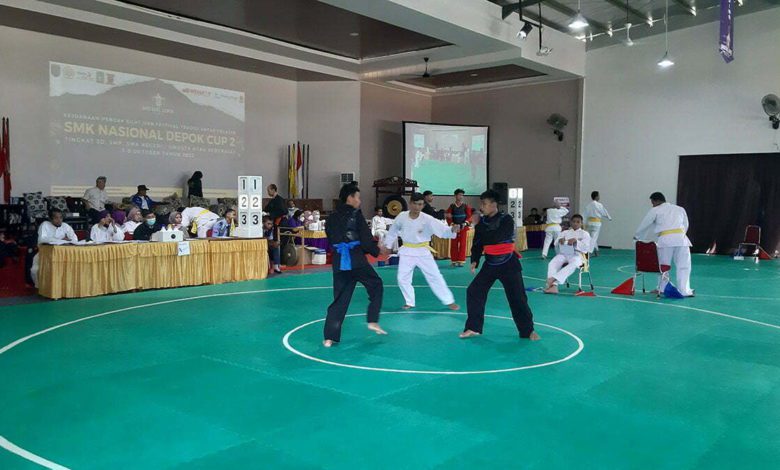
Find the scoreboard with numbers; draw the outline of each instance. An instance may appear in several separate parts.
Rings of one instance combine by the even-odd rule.
[[[508,209],[509,213],[513,218],[517,227],[523,226],[523,188],[509,188],[508,193]]]
[[[263,187],[261,176],[238,176],[238,214],[236,232],[236,237],[247,238],[257,238],[262,237],[263,233],[262,221],[263,217],[262,207]]]

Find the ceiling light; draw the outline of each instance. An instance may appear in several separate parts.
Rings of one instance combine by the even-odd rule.
[[[355,37],[359,36],[359,32],[352,32],[348,34],[350,35],[348,36]]]
[[[743,6],[744,4],[744,0],[737,0],[738,7],[739,6]]]
[[[477,77],[478,75],[478,73],[471,73],[470,76],[473,77]]]
[[[624,42],[625,45],[630,47],[634,45],[633,41],[630,37],[630,30],[632,26],[632,23],[626,23],[625,28],[626,26],[626,39]]]
[[[525,39],[532,30],[534,26],[530,23],[526,21],[519,32],[517,33],[517,37],[522,38],[520,39]]]
[[[584,28],[588,26],[589,24],[586,18],[582,15],[581,10],[580,0],[578,0],[578,7],[576,16],[571,20],[568,26],[574,30],[579,30]]]
[[[668,36],[668,0],[665,0],[665,13],[664,17],[665,35],[665,42],[666,48],[665,53],[662,58],[657,64],[662,68],[667,68],[673,66],[674,64],[673,60],[669,57]]]
[[[669,57],[668,51],[667,51],[662,58],[658,63],[659,66],[663,68],[667,68],[672,66],[674,65],[674,61]]]
[[[537,51],[536,55],[541,57],[545,57],[550,55],[552,53],[553,49],[549,47],[543,46]]]

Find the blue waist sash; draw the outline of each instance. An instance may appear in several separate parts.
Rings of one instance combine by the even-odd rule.
[[[360,245],[360,241],[353,241],[349,242],[344,242],[336,244],[333,246],[340,255],[340,271],[347,271],[352,270],[352,266],[350,252],[351,249],[359,245]]]

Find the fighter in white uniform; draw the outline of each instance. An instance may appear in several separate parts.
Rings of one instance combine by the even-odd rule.
[[[555,207],[547,209],[546,216],[547,214],[547,219],[545,229],[545,238],[543,244],[542,257],[546,259],[550,245],[556,242],[562,229],[561,225],[563,217],[569,213],[568,208],[562,208],[559,202],[555,201]]]
[[[400,236],[404,242],[399,250],[398,283],[404,297],[405,302],[404,309],[415,308],[415,292],[412,284],[412,280],[415,267],[419,267],[431,289],[441,302],[452,310],[458,310],[459,306],[454,301],[454,296],[446,284],[433,257],[430,246],[431,236],[435,235],[440,238],[452,239],[460,229],[456,224],[451,227],[427,214],[421,212],[424,205],[424,197],[418,193],[414,193],[411,197],[410,210],[399,214],[395,219],[385,239],[383,246],[388,250],[392,247],[393,241]]]
[[[197,238],[206,238],[209,230],[210,230],[220,217],[216,214],[206,209],[199,207],[189,207],[181,211],[182,220],[181,225],[184,227],[189,227],[192,225],[189,232],[193,235],[197,233]]]
[[[593,191],[591,194],[592,201],[586,206],[584,213],[586,228],[590,236],[592,245],[592,251],[594,256],[598,256],[598,239],[602,225],[602,218],[606,218],[611,221],[612,219],[610,215],[602,203],[600,203],[600,196],[598,191]]]
[[[569,276],[575,272],[584,262],[583,256],[591,251],[591,239],[589,233],[581,228],[583,220],[582,215],[576,214],[571,217],[571,228],[560,233],[556,243],[561,246],[561,250],[550,262],[548,266],[547,283],[544,289],[544,293],[554,294],[558,293],[558,285],[566,282]]]
[[[655,192],[649,197],[653,206],[641,222],[634,237],[635,240],[645,240],[657,237],[656,241],[659,261],[661,265],[671,266],[673,259],[676,270],[677,286],[680,293],[686,297],[694,295],[694,290],[690,288],[691,258],[690,248],[692,244],[686,235],[689,225],[687,214],[684,208],[667,202],[663,194],[659,192]],[[659,287],[659,291],[663,292],[668,282],[668,275],[663,275]]]

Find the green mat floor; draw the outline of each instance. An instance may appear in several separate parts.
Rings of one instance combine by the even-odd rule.
[[[357,289],[340,345],[329,350],[320,347],[322,319],[332,294],[330,272],[277,276],[269,280],[0,307],[0,348],[54,326],[88,318],[35,336],[0,353],[0,469],[53,468],[94,469],[275,469],[279,468],[374,469],[437,468],[653,469],[776,468],[780,465],[780,261],[760,263],[694,255],[692,283],[698,296],[683,300],[656,300],[653,295],[614,296],[609,291],[632,273],[633,252],[612,250],[591,262],[597,297],[574,297],[572,288],[557,296],[528,293],[542,342],[518,341],[501,289],[491,292],[484,336],[466,341],[456,338],[466,317],[445,312],[419,275],[415,279],[418,306],[413,313],[396,313],[403,302],[392,267],[378,269],[386,284],[382,324],[391,334],[381,338],[365,330],[366,291]],[[472,274],[442,262],[441,268],[461,306]],[[532,250],[523,259],[526,286],[542,286],[547,264]]]

